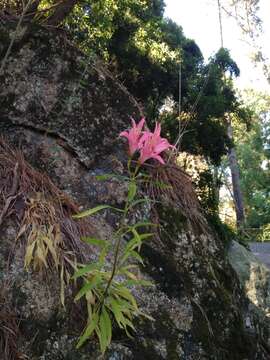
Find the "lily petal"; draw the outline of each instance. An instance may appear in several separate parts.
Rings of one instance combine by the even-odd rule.
[[[163,159],[162,159],[160,155],[155,154],[151,157],[157,160],[162,164],[164,165],[165,163]]]
[[[119,136],[123,137],[127,137],[128,138],[129,137],[129,133],[126,131],[124,131],[120,133]]]

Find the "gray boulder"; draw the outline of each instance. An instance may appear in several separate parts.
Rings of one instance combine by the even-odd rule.
[[[250,301],[249,304],[249,310],[253,315],[253,319],[257,319],[262,325],[261,331],[264,333],[264,337],[269,345],[270,344],[269,340],[270,328],[270,270],[262,261],[249,250],[237,242],[233,241],[230,246],[228,252],[228,258],[240,281],[243,290]],[[246,320],[250,323],[251,319]]]

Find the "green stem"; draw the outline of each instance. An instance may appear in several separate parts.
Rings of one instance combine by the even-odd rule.
[[[136,178],[136,176],[140,167],[140,165],[138,162],[135,169],[132,179],[133,180],[137,179]]]
[[[103,302],[107,295],[107,294],[112,282],[115,275],[117,269],[118,257],[120,249],[120,247],[122,236],[120,235],[117,240],[115,248],[114,256],[114,260],[113,265],[112,272],[107,284],[105,291],[104,290],[103,300]]]
[[[116,243],[115,245],[114,258],[112,271],[106,287],[104,293],[102,303],[106,297],[114,277],[117,270],[118,259],[120,250],[120,246],[123,235],[122,233],[121,235],[121,230],[122,230],[125,224],[125,219],[126,219],[129,208],[129,202],[130,201],[126,200],[124,211],[124,212],[121,218],[120,224],[120,228],[117,232],[117,233],[120,232],[120,233],[117,237]]]
[[[116,234],[119,233],[121,234],[117,235],[115,247],[113,265],[111,274],[104,292],[102,302],[104,302],[115,275],[117,271],[117,267],[119,258],[120,249],[121,241],[123,236],[123,232],[122,231],[124,227],[126,218],[130,208],[130,202],[127,197],[127,199],[125,205],[124,211],[120,221],[120,227]],[[134,173],[132,173],[131,168],[131,163],[132,159],[130,158],[129,158],[127,166],[129,174],[130,180],[130,181],[134,181],[136,180],[136,176],[140,167],[140,163],[137,163]]]
[[[132,159],[130,157],[128,160],[127,166],[129,174],[131,174],[131,172],[130,168]]]

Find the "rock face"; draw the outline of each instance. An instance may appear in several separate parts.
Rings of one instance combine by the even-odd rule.
[[[252,312],[255,318],[259,318],[264,325],[265,338],[267,339],[269,335],[270,325],[270,271],[253,253],[237,242],[233,241],[229,247],[228,258],[230,263],[237,274],[243,289],[250,301],[249,306],[250,312]]]
[[[2,88],[0,101],[1,107],[1,120],[25,128],[34,129],[46,135],[59,138],[78,155],[81,161],[88,165],[99,157],[101,148],[103,154],[111,152],[120,129],[125,127],[130,116],[138,117],[140,110],[138,105],[121,84],[117,83],[99,62],[90,57],[86,57],[70,46],[67,39],[49,34],[38,28],[33,27],[27,28],[22,27],[22,38],[15,43],[13,54],[7,61],[1,83]],[[1,29],[1,38],[5,40],[1,55],[4,55],[11,40],[4,26],[9,27],[6,23]],[[10,35],[15,24],[11,24]]]
[[[243,246],[237,242],[233,241],[229,249],[228,256],[230,262],[237,274],[241,283],[244,288],[247,295],[251,302],[264,312],[266,313],[264,314],[270,316],[270,272],[268,268],[255,256]]]
[[[38,270],[25,268],[25,240],[18,239],[18,232],[31,201],[43,201],[54,204],[55,197],[59,198],[62,213],[58,224],[66,244],[71,243],[80,250],[80,231],[72,221],[71,214],[76,208],[72,201],[85,208],[102,203],[122,205],[127,190],[117,179],[99,183],[94,176],[106,173],[124,173],[125,154],[118,138],[118,133],[129,126],[129,115],[138,118],[141,114],[141,109],[131,95],[97,62],[84,56],[71,46],[63,35],[49,32],[42,28],[30,26],[24,29],[21,38],[17,39],[1,75],[0,102],[0,132],[10,144],[20,149],[27,161],[18,160],[14,152],[13,162],[4,163],[4,159],[9,158],[5,145],[0,146],[0,190],[12,194],[13,185],[20,190],[18,195],[13,194],[12,211],[4,211],[6,203],[1,197],[0,213],[4,215],[0,222],[0,263],[2,288],[6,290],[2,295],[6,319],[17,317],[20,321],[17,330],[18,335],[10,350],[19,358],[24,355],[32,360],[65,360],[102,359],[94,339],[81,350],[75,350],[76,340],[83,326],[85,317],[83,309],[74,307],[72,294],[68,292],[66,310],[59,306],[60,285],[58,276],[51,271],[45,282]],[[162,204],[155,208],[155,215],[161,225],[157,236],[142,249],[146,267],[141,268],[142,276],[153,281],[154,287],[135,289],[134,293],[143,311],[153,317],[154,321],[138,319],[133,340],[128,338],[121,332],[115,329],[112,345],[104,357],[111,360],[116,359],[242,360],[269,359],[270,355],[267,340],[260,331],[261,325],[249,309],[248,304],[235,273],[225,258],[224,246],[208,226],[195,201],[192,210],[180,200],[186,197],[180,185],[173,203],[165,196],[161,197]],[[88,231],[95,235],[109,238],[116,220],[106,214],[95,218],[87,225]],[[0,27],[1,37],[5,42],[1,49],[0,60],[5,56],[14,24],[1,22]],[[29,181],[16,183],[16,176],[22,179],[23,170],[28,169]],[[47,173],[55,185],[40,180],[39,172]],[[91,260],[92,248],[84,248],[85,261]],[[0,330],[1,344],[7,340],[3,326]],[[14,169],[14,176],[6,174],[8,166]],[[152,209],[144,212],[143,216],[153,216]],[[65,199],[61,192],[68,194],[71,200]],[[34,178],[36,186],[27,186]],[[181,180],[189,182],[184,174]],[[190,216],[196,214],[195,220]]]

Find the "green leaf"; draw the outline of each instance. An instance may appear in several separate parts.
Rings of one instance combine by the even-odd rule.
[[[151,316],[144,313],[139,310],[138,313],[138,315],[142,316],[149,320],[154,321],[156,320]]]
[[[126,316],[131,319],[132,319],[133,314],[134,312],[134,308],[132,304],[127,300],[123,298],[122,298],[117,294],[116,293],[114,294],[117,299],[118,304],[121,306],[121,310],[125,316]]]
[[[106,348],[105,343],[105,339],[104,335],[101,331],[99,326],[97,326],[95,330],[98,337],[100,346],[100,351],[101,349],[102,354],[104,354]]]
[[[89,323],[86,328],[79,340],[78,344],[76,346],[77,349],[81,347],[85,341],[89,338],[95,329],[98,323],[98,319],[99,319],[98,313],[94,313],[92,318],[89,322]]]
[[[155,234],[151,233],[139,234],[136,229],[132,228],[132,230],[131,230],[134,236],[127,244],[125,248],[124,253],[125,253],[128,251],[135,250],[133,249],[137,248],[140,250],[142,243],[142,241],[148,238],[153,236]]]
[[[118,302],[118,301],[112,298],[111,297],[110,302],[111,307],[110,305],[111,310],[114,315],[115,319],[119,326],[119,327],[123,329],[123,322],[124,318],[121,310],[121,306]]]
[[[101,247],[103,247],[107,245],[107,242],[105,240],[89,237],[82,237],[81,240],[89,244]]]
[[[101,350],[103,354],[110,343],[112,335],[112,326],[110,318],[108,313],[106,310],[105,306],[103,306],[102,309],[100,316],[99,324],[101,337]]]
[[[84,217],[92,215],[104,209],[109,208],[111,207],[107,205],[100,205],[98,206],[97,206],[93,208],[89,209],[78,214],[71,216],[75,219],[77,219],[84,218]]]
[[[128,327],[132,328],[133,331],[137,331],[136,330],[134,326],[131,321],[127,318],[125,316],[124,320],[124,324],[125,330],[128,336],[131,337],[131,336],[128,332],[126,328],[126,326],[130,326]]]
[[[119,269],[119,271],[121,270],[125,271],[124,270],[132,269],[136,269],[139,267],[135,264],[129,264]],[[116,283],[116,285],[121,285],[121,283]]]
[[[154,286],[154,284],[149,281],[141,279],[136,279],[138,280],[127,280],[122,283],[123,286]]]
[[[76,219],[80,219],[85,217],[90,216],[104,209],[111,209],[115,211],[123,213],[124,211],[125,210],[121,209],[107,205],[100,205],[93,208],[89,209],[78,214],[72,216],[72,218]]]
[[[135,207],[135,206],[140,204],[143,203],[147,202],[149,200],[147,199],[139,199],[135,201],[132,201],[129,207],[130,208]]]
[[[133,309],[132,305],[126,301],[124,300],[112,299],[110,303],[111,304],[111,308],[110,308],[115,318],[118,325],[121,329],[125,329],[125,330],[128,334],[126,327],[128,325],[127,322],[127,316],[132,317],[131,312]],[[126,316],[124,316],[124,314],[125,312]],[[134,309],[133,313],[135,311]],[[135,331],[134,327],[133,328]]]
[[[131,251],[129,256],[134,258],[140,263],[143,265],[144,265],[144,263],[143,259],[138,252],[137,252],[133,250]]]
[[[133,306],[136,311],[138,310],[138,306],[136,301],[134,297],[131,293],[126,287],[122,286],[117,286],[115,290],[119,295],[129,301]]]
[[[105,246],[102,250],[99,255],[99,262],[102,266],[104,264],[106,257],[108,253],[109,246]]]
[[[140,235],[137,231],[136,228],[132,228],[132,230],[131,230],[135,238],[139,241],[141,241],[141,239]]]
[[[63,307],[65,308],[65,288],[64,271],[64,267],[62,263],[61,267],[60,280],[60,300]]]
[[[137,276],[133,273],[127,270],[120,270],[119,273],[122,274],[122,273],[127,276],[127,278],[134,280],[137,280]]]
[[[128,334],[127,325],[135,331],[135,329],[132,323],[129,319],[132,319],[133,315],[136,311],[137,314],[137,308],[133,308],[135,307],[127,301],[123,299],[114,299],[112,298],[110,302],[111,306],[111,310],[120,328],[125,330],[128,336],[131,337],[129,333]]]
[[[124,254],[133,250],[138,247],[139,251],[142,244],[142,241],[148,238],[153,236],[154,235],[153,233],[139,234],[136,231],[136,236],[129,241],[126,246],[124,250]]]
[[[142,257],[136,252],[136,251],[128,249],[124,254],[121,260],[121,263],[124,264],[124,263],[128,258],[132,257],[139,261],[143,266],[144,264]]]
[[[129,182],[130,178],[129,177],[116,174],[110,173],[111,174],[107,174],[99,175],[95,176],[96,180],[101,181],[105,181],[109,179],[114,178],[120,180],[128,180]]]
[[[94,270],[99,270],[102,264],[94,262],[84,266],[82,268],[75,272],[72,278],[75,279],[88,273],[93,271]]]
[[[141,234],[139,235],[141,240],[144,240],[150,237],[154,236],[154,233],[144,233],[146,234]]]
[[[104,174],[102,175],[96,175],[95,178],[96,180],[101,181],[105,181],[115,176],[113,175],[115,174]]]
[[[137,190],[137,186],[135,181],[131,181],[129,184],[128,195],[128,201],[131,202],[134,198],[136,194]]]
[[[142,227],[151,226],[156,227],[159,225],[149,222],[139,222],[137,223],[134,225],[129,227],[131,228],[135,228]]]
[[[100,276],[98,275],[94,275],[89,281],[85,282],[84,286],[82,287],[78,293],[75,298],[75,301],[77,301],[82,297],[88,292],[96,286],[101,283],[102,280]]]
[[[124,252],[124,254],[130,253],[130,251],[135,249],[136,248],[140,248],[140,247],[142,243],[141,239],[138,237],[133,237],[127,244],[125,247]],[[129,254],[128,255],[129,257]]]

